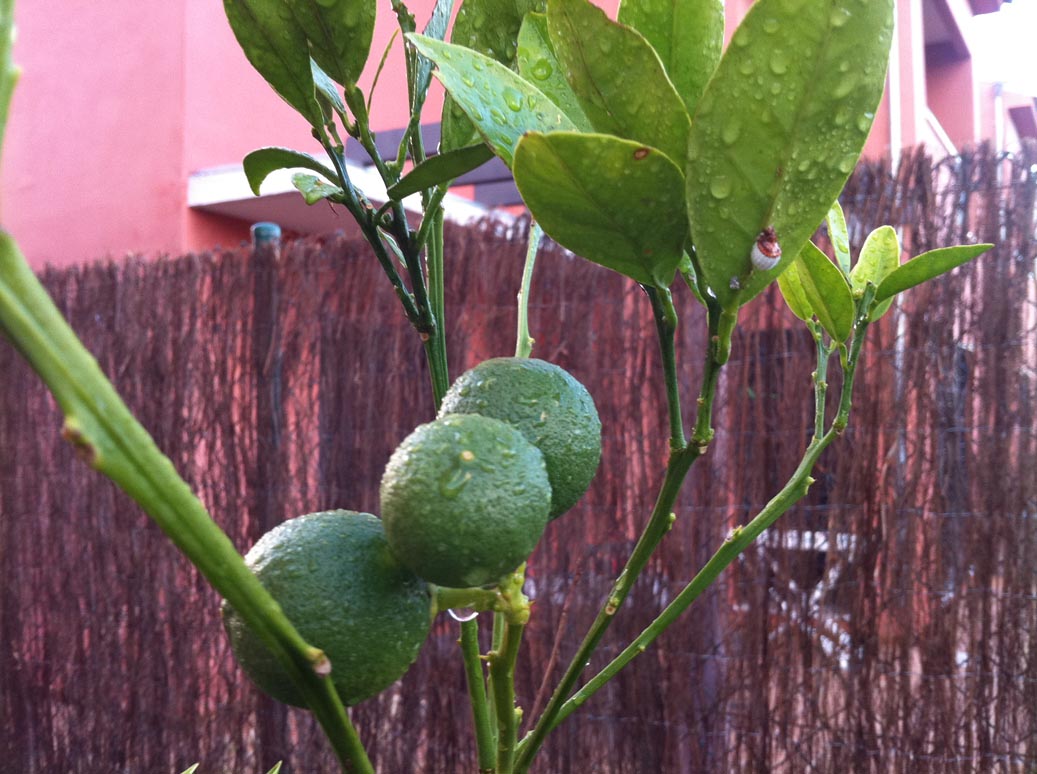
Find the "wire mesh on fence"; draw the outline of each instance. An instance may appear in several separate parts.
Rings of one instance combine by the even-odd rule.
[[[1037,148],[1006,159],[985,149],[936,164],[920,153],[906,156],[896,171],[877,164],[859,168],[843,196],[854,244],[880,223],[894,223],[911,253],[962,240],[993,241],[999,247],[972,266],[915,291],[871,333],[849,431],[822,457],[810,495],[739,560],[675,627],[557,731],[538,761],[543,772],[1034,772],[1037,768],[1037,292],[1035,288]],[[283,518],[334,506],[376,512],[380,473],[394,446],[433,411],[421,347],[364,245],[330,237],[288,244],[280,256],[243,250],[155,261],[133,260],[46,273],[46,285],[130,405],[242,551]],[[222,635],[216,596],[128,499],[75,460],[60,438],[56,407],[9,346],[1,344],[0,360],[0,769],[15,772],[175,772],[198,760],[201,772],[259,772],[283,758],[290,773],[334,771],[334,761],[310,717],[260,697],[235,668]],[[604,426],[603,464],[591,491],[571,514],[552,523],[530,564],[534,615],[519,664],[519,702],[529,710],[571,656],[647,515],[665,463],[667,420],[650,309],[634,284],[550,247],[537,265],[531,310],[536,355],[569,369],[595,396]],[[717,405],[717,441],[689,478],[674,528],[632,594],[590,667],[605,664],[677,593],[733,526],[748,521],[793,470],[813,425],[811,341],[771,291],[745,311]],[[417,663],[399,685],[354,711],[380,772],[475,771],[454,622],[442,618]],[[514,309],[524,243],[492,226],[447,231],[448,326],[452,374],[514,348]],[[679,373],[690,412],[705,345],[701,310],[680,293]]]

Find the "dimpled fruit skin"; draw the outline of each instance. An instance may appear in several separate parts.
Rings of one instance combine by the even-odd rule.
[[[262,537],[246,556],[246,562],[308,643],[323,650],[331,661],[331,677],[343,702],[350,706],[378,693],[400,678],[414,661],[430,630],[431,596],[428,585],[400,564],[389,550],[380,519],[370,514],[339,510],[305,515],[282,523]],[[253,681],[266,693],[285,703],[304,707],[303,697],[272,654],[226,601],[223,606],[224,625],[237,661]]]
[[[383,475],[380,492],[382,516],[390,546],[403,563],[429,582],[448,587],[468,587],[492,584],[521,564],[533,551],[547,523],[551,493],[542,455],[516,429],[498,420],[474,415],[455,415],[420,426],[395,450]]]
[[[557,518],[571,508],[587,490],[601,460],[601,424],[592,398],[586,388],[564,369],[542,360],[509,357],[486,360],[458,378],[445,396],[440,411],[441,416],[452,414],[479,414],[502,420],[518,428],[544,456],[552,489],[551,519]]]

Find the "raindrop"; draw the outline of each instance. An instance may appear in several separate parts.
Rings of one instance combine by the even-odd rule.
[[[507,87],[503,89],[502,95],[506,105],[513,111],[518,112],[522,110],[523,106],[523,95],[516,90],[510,87]]]
[[[865,132],[869,131],[872,122],[874,118],[874,113],[870,112],[866,112],[861,115],[857,122],[858,131]]]
[[[455,620],[462,623],[473,620],[478,616],[478,612],[470,608],[464,608],[454,609],[448,609],[448,614]]]
[[[746,59],[740,64],[739,68],[740,72],[744,75],[750,75],[754,72],[755,68],[755,62],[750,59]]]
[[[841,98],[845,97],[851,93],[855,87],[857,79],[853,73],[849,73],[842,78],[833,91],[833,95],[837,98]]]
[[[473,69],[477,71],[484,71],[484,65],[481,59],[477,58],[473,58],[472,65]]]
[[[852,14],[849,9],[842,7],[837,7],[830,13],[830,22],[832,26],[837,28],[842,27],[849,21]]]
[[[780,27],[780,23],[778,19],[772,17],[765,20],[763,24],[763,28],[765,32],[769,33],[773,33],[777,31]]]
[[[732,118],[725,126],[722,131],[721,136],[724,143],[728,145],[733,145],[738,139],[741,133],[742,126],[739,120]]]
[[[461,79],[464,85],[470,88],[475,86],[475,82],[469,73],[465,73],[461,75]]]
[[[455,467],[442,476],[439,483],[439,491],[442,496],[449,499],[454,499],[463,491],[467,484],[472,479],[472,474],[461,467]]]
[[[750,41],[750,37],[748,31],[744,28],[739,28],[734,35],[732,43],[739,47],[745,47],[749,45]]]
[[[788,60],[784,52],[774,51],[771,55],[769,61],[769,66],[772,72],[777,75],[782,75],[786,73],[788,69]]]
[[[857,158],[856,154],[848,154],[838,163],[838,169],[845,174],[852,172],[855,166]]]
[[[717,199],[723,199],[729,196],[732,191],[732,185],[730,179],[723,175],[718,175],[711,180],[710,185],[710,192],[713,197]]]
[[[500,126],[507,126],[507,117],[498,108],[494,107],[489,110],[491,119]]]
[[[540,59],[532,66],[531,73],[534,79],[542,81],[546,80],[551,76],[553,68],[549,62],[545,59]]]
[[[850,109],[844,105],[839,107],[836,111],[834,117],[834,121],[837,126],[842,126],[848,123],[851,113]]]

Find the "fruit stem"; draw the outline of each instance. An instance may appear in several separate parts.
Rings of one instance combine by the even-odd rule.
[[[360,774],[375,773],[329,677],[320,673],[323,653],[306,643],[243,560],[230,541],[123,402],[94,359],[77,338],[6,233],[0,232],[0,326],[51,390],[66,417],[64,433],[90,465],[108,477],[137,502],[269,648],[294,681],[327,734],[341,762]]]
[[[474,618],[461,623],[461,636],[459,642],[462,652],[477,747],[479,768],[481,772],[493,771],[495,764],[495,745],[488,707],[485,679],[479,649],[479,634],[478,619]]]
[[[813,481],[811,474],[814,466],[827,446],[842,433],[849,413],[850,400],[863,339],[868,324],[866,313],[859,317],[841,388],[840,406],[847,407],[823,435],[811,439],[798,466],[786,484],[768,503],[749,524],[734,528],[707,563],[657,618],[612,661],[563,704],[547,731],[552,730],[591,697],[631,661],[639,655],[689,607],[714,581],[719,574],[743,551],[793,505],[806,495]],[[819,342],[818,351],[819,371],[830,353],[829,349]],[[815,395],[822,403],[821,410],[823,418],[824,390]]]
[[[536,258],[543,236],[543,231],[535,221],[531,221],[528,238],[528,244],[520,290],[517,297],[518,307],[516,358],[529,358],[535,341],[531,336],[528,325],[528,303],[533,272]]]
[[[500,640],[489,655],[490,671],[498,732],[496,774],[513,774],[515,761],[518,727],[522,712],[515,704],[514,676],[517,659],[526,622],[529,616],[529,601],[522,591],[525,564],[507,577],[499,586],[502,608],[503,627]]]

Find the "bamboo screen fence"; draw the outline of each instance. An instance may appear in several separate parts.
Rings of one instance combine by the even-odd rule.
[[[913,294],[872,333],[849,431],[821,460],[811,494],[733,566],[679,624],[557,731],[538,762],[547,773],[876,772],[1037,772],[1037,299],[1035,293],[1037,149],[1007,159],[982,150],[936,164],[921,154],[907,155],[896,170],[880,165],[859,167],[843,197],[855,245],[878,223],[897,224],[911,253],[970,239],[997,242],[995,253]],[[376,263],[361,244],[332,237],[287,244],[279,260],[242,250],[154,261],[136,259],[45,274],[46,285],[132,407],[242,551],[283,518],[332,506],[375,511],[381,470],[395,445],[432,412],[423,355]],[[78,462],[59,437],[59,416],[43,389],[6,343],[0,347],[0,770],[23,773],[178,772],[198,760],[200,774],[262,772],[282,758],[291,774],[335,770],[315,723],[260,697],[235,668],[221,631],[216,596],[127,498]],[[535,608],[520,666],[519,701],[530,710],[573,652],[650,508],[667,453],[665,407],[649,305],[635,285],[553,248],[538,261],[531,312],[536,354],[570,369],[594,394],[604,425],[604,459],[593,487],[575,511],[550,526],[530,565]],[[745,313],[717,407],[718,440],[690,476],[675,527],[621,612],[592,667],[614,655],[686,582],[732,526],[748,521],[799,460],[811,423],[812,343],[772,292]],[[362,734],[381,773],[475,771],[455,623],[442,615],[419,661],[398,686],[354,711]],[[452,373],[513,350],[515,300],[524,242],[490,227],[448,230],[448,322]],[[680,374],[691,409],[704,345],[702,312],[681,292]]]

